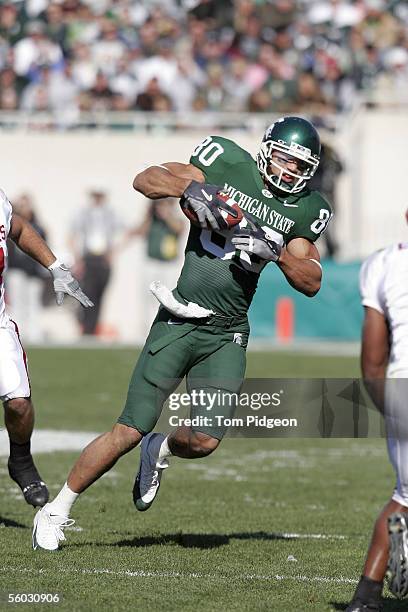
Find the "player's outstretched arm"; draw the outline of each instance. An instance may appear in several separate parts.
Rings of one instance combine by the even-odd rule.
[[[34,259],[42,265],[47,268],[56,261],[56,257],[43,239],[34,228],[31,224],[19,215],[13,212],[9,236],[17,245],[21,250]]]
[[[69,270],[65,265],[58,261],[54,254],[40,235],[36,231],[30,223],[17,214],[13,212],[9,236],[17,245],[21,250],[45,267],[48,268],[54,280],[54,289],[56,293],[56,300],[58,305],[62,304],[65,294],[67,294],[75,298],[85,307],[91,307],[93,304],[81,289],[78,282],[71,274]]]
[[[170,162],[160,165],[150,166],[135,176],[133,183],[134,189],[151,199],[158,199],[166,197],[175,197],[180,198],[192,180],[200,182],[205,182],[205,177],[201,170],[191,164],[185,164],[174,162]]]
[[[294,238],[282,252],[277,263],[292,287],[309,297],[312,297],[317,294],[321,286],[322,272],[320,264],[320,256],[318,250],[315,245],[304,238]]]

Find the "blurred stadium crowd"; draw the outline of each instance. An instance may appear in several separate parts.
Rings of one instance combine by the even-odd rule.
[[[408,7],[406,2],[379,0],[148,0],[142,2],[133,0],[8,0],[0,4],[0,110],[49,111],[65,115],[74,121],[81,111],[235,111],[320,114],[350,110],[359,98],[372,105],[408,103]]]

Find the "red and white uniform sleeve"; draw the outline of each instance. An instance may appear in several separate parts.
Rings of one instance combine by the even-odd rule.
[[[0,200],[1,204],[2,216],[4,215],[4,219],[6,231],[7,236],[8,236],[10,229],[12,214],[12,208],[10,202],[7,197],[5,193],[0,188]]]
[[[4,192],[0,189],[0,328],[7,326],[9,319],[5,310],[4,287],[4,276],[6,272],[8,259],[7,244],[7,240],[10,230],[12,214],[12,207],[7,197]]]

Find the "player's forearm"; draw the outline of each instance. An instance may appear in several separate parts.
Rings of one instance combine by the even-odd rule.
[[[379,411],[383,413],[384,411],[384,402],[385,380],[385,370],[381,373],[377,373],[377,375],[371,374],[367,376],[363,374],[363,379],[364,385],[371,399]]]
[[[21,250],[42,265],[47,268],[57,260],[55,256],[41,236],[37,232],[28,222],[23,222],[17,232],[11,236],[13,240]]]
[[[380,362],[374,362],[370,356],[363,348],[361,359],[361,366],[364,385],[370,397],[377,408],[382,412],[384,411],[384,395],[386,371],[388,359],[385,359]]]
[[[149,168],[135,176],[133,183],[134,189],[151,199],[158,199],[168,197],[175,197],[180,198],[192,179],[180,177],[174,174],[165,168],[155,166]]]
[[[320,288],[322,275],[320,267],[316,262],[309,259],[303,259],[293,256],[284,248],[277,263],[292,287],[309,297],[316,295]]]

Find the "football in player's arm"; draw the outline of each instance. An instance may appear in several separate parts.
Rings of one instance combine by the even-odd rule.
[[[159,282],[153,283],[152,290],[160,302],[160,307],[132,376],[124,409],[112,431],[97,438],[82,453],[57,497],[35,516],[33,538],[34,548],[57,549],[75,499],[122,456],[141,441],[141,461],[133,489],[133,498],[137,509],[143,511],[149,508],[157,495],[163,470],[168,466],[168,457],[197,458],[207,456],[217,448],[226,432],[223,422],[234,414],[235,403],[223,400],[223,391],[231,398],[239,393],[244,378],[249,327],[247,315],[262,270],[271,261],[278,265],[291,285],[308,296],[314,296],[320,288],[322,273],[318,251],[314,243],[324,230],[331,218],[330,206],[320,194],[308,189],[308,183],[319,163],[320,139],[313,125],[300,117],[283,118],[271,125],[265,133],[256,161],[232,140],[210,135],[195,148],[188,163],[168,162],[149,167],[135,176],[133,187],[149,199],[178,197],[191,220],[183,267],[176,287],[172,292]],[[186,426],[179,427],[168,436],[152,432],[160,415],[162,405],[185,376],[191,392],[197,392],[197,397],[219,399],[211,403],[212,419],[198,419],[201,425],[193,428]],[[224,199],[217,197],[220,190],[236,203],[243,214],[238,224],[227,225],[221,212]],[[191,405],[191,419],[208,414],[209,405]]]
[[[8,462],[9,475],[20,487],[27,502],[34,506],[43,506],[48,500],[48,491],[35,466],[31,453],[30,443],[34,420],[34,410],[31,398],[31,392],[25,352],[21,344],[17,326],[8,316],[6,312],[4,296],[4,278],[7,268],[7,238],[13,240],[19,248],[49,270],[53,277],[57,303],[61,305],[65,294],[69,294],[81,302],[86,307],[93,305],[82,292],[77,281],[72,277],[69,271],[56,257],[41,237],[26,219],[12,212],[12,208],[4,192],[0,191],[0,358],[1,362],[0,375],[0,397],[4,407],[5,423],[10,441],[10,454]]]
[[[188,164],[176,163],[172,162],[150,167],[136,176],[133,183],[134,188],[151,199],[160,198],[167,192],[170,196],[180,198],[184,196],[187,202],[192,201],[197,201],[197,197],[201,199],[202,207],[208,209],[207,215],[213,216],[212,209],[217,209],[216,203],[209,203],[202,194],[200,197],[201,185],[206,182],[206,177],[203,171],[192,163]],[[280,252],[277,258],[271,255],[269,261],[276,261],[289,282],[294,288],[308,296],[313,297],[319,291],[322,277],[319,252],[314,244],[308,238],[294,237]],[[245,232],[246,236],[259,240],[265,240],[265,232],[261,231],[261,235],[257,234],[257,230],[252,229]],[[331,208],[325,203],[327,215],[323,229],[326,228],[331,215]],[[237,248],[251,252],[244,242],[236,240]],[[257,255],[257,247],[262,249],[262,243],[254,244],[252,252]],[[261,251],[260,255],[265,255],[264,261],[268,261],[268,251]],[[289,162],[286,166],[290,168],[296,165]],[[215,231],[221,228],[213,227]],[[213,138],[211,142],[218,142]],[[202,229],[207,229],[205,224]]]

